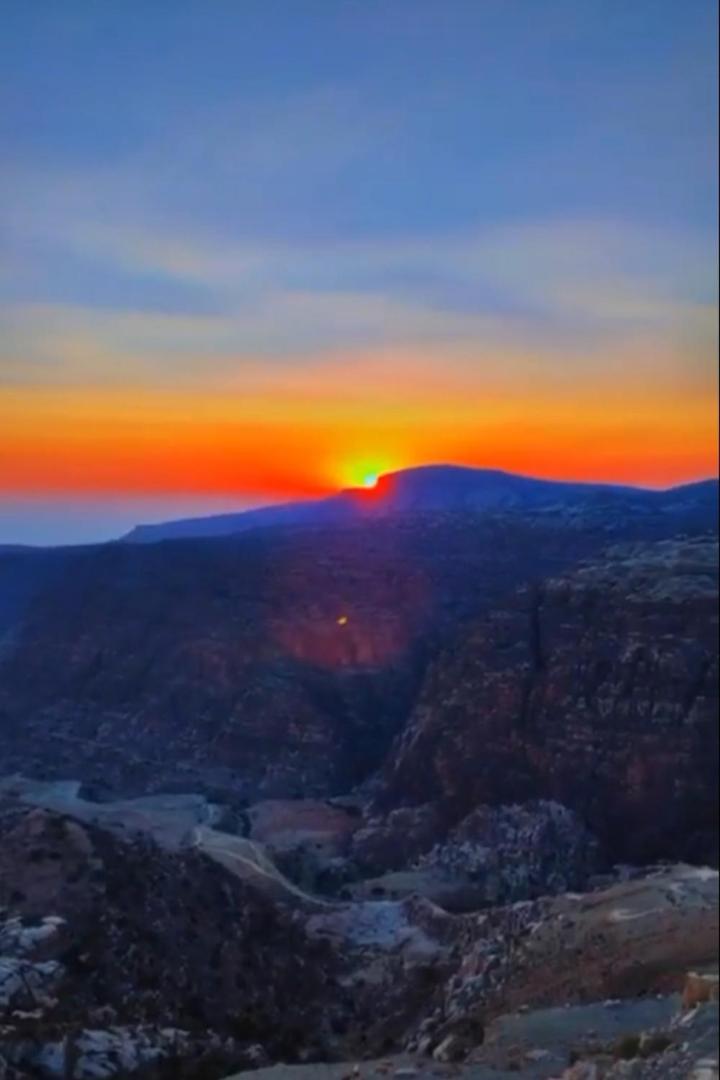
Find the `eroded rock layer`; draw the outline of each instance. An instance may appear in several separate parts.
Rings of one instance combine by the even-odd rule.
[[[546,797],[575,810],[616,859],[646,861],[663,856],[715,861],[717,840],[717,543],[709,538],[621,546],[573,571],[517,592],[512,600],[467,630],[463,640],[431,666],[415,710],[384,768],[378,806],[430,802],[446,822],[459,820],[476,806]]]

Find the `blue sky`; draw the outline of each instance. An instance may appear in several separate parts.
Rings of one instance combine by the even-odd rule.
[[[27,389],[61,387],[151,389],[195,385],[230,393],[239,382],[258,387],[289,370],[293,379],[326,361],[335,371],[346,354],[366,356],[371,369],[384,349],[417,350],[470,386],[498,375],[488,357],[533,356],[534,370],[518,367],[515,379],[587,383],[656,355],[658,376],[681,394],[713,391],[716,205],[715,4],[707,0],[239,0],[16,1],[4,6],[0,64],[0,136],[5,151],[1,179],[0,388]],[[0,470],[14,467],[11,452],[0,445]]]
[[[153,260],[151,248],[161,238],[189,248],[255,251],[261,260],[290,245],[308,253],[284,274],[275,264],[264,284],[285,280],[312,289],[375,289],[472,310],[479,304],[527,306],[526,298],[490,288],[466,297],[443,267],[387,266],[384,258],[336,270],[332,257],[338,245],[387,249],[525,227],[631,225],[635,235],[615,257],[628,273],[658,277],[663,285],[696,294],[694,242],[704,244],[715,220],[713,3],[705,0],[617,0],[361,0],[235,0],[102,3],[37,1],[6,6],[2,47],[5,240],[13,273],[3,290],[11,299],[102,307],[213,312],[222,304],[214,282]],[[667,235],[674,259],[656,267],[655,230]],[[330,248],[330,267],[324,281],[322,253]],[[147,251],[133,250],[141,232]]]

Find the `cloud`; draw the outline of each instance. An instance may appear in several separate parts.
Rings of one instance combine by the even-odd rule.
[[[252,228],[261,214],[266,229],[269,224],[282,228],[288,209],[298,195],[335,182],[361,159],[371,160],[402,125],[402,114],[386,102],[370,104],[359,90],[328,84],[272,97],[236,95],[211,104],[196,104],[172,115],[166,124],[149,124],[143,136],[100,156],[90,153],[44,158],[14,153],[10,147],[3,164],[1,213],[9,232],[46,240],[68,242],[87,226],[142,229],[173,228],[181,221],[210,221],[219,231]]]
[[[665,323],[681,307],[710,301],[717,292],[713,244],[691,230],[643,228],[613,221],[521,222],[441,236],[317,243],[245,242],[91,222],[80,226],[64,241],[75,251],[138,273],[154,273],[209,291],[223,304],[271,290],[310,292],[384,292],[433,307],[493,311],[505,304],[518,311],[557,315],[569,321]]]
[[[275,365],[281,378],[287,376],[288,364],[301,369],[316,360],[327,365],[363,351],[381,355],[389,349],[417,357],[430,350],[446,364],[484,371],[514,355],[533,359],[534,370],[551,379],[581,378],[599,368],[616,369],[619,379],[628,356],[663,371],[677,365],[707,379],[712,369],[716,341],[713,278],[705,247],[692,232],[647,230],[603,222],[524,223],[435,238],[316,244],[246,244],[86,221],[76,229],[61,230],[57,243],[101,266],[122,267],[141,281],[149,274],[195,288],[209,300],[195,311],[45,302],[7,304],[5,311],[0,376],[4,381],[115,382],[146,384],[168,380],[224,380]]]
[[[61,162],[11,161],[3,173],[2,215],[7,238],[7,270],[0,278],[4,332],[0,376],[5,382],[116,383],[241,379],[275,365],[281,378],[315,363],[346,363],[350,355],[434,355],[438,364],[485,372],[512,357],[525,358],[528,378],[573,379],[607,366],[620,374],[627,357],[657,356],[660,370],[687,363],[704,377],[712,369],[715,338],[711,323],[717,292],[714,246],[700,229],[590,216],[466,221],[462,229],[417,228],[405,233],[387,227],[381,233],[348,227],[334,234],[315,216],[312,240],[294,230],[283,213],[299,187],[315,191],[350,178],[357,160],[371,160],[402,130],[401,117],[385,100],[381,108],[344,89],[326,87],[271,100],[231,101],[209,110],[195,109],[150,139],[110,158],[65,166]],[[258,198],[275,216],[254,216]]]
[[[16,305],[4,313],[4,352],[0,352],[0,380],[15,383],[162,385],[175,381],[220,384],[252,378],[285,380],[309,370],[337,365],[341,370],[359,356],[413,358],[421,364],[427,355],[442,365],[463,365],[471,354],[488,358],[527,346],[515,328],[492,316],[440,310],[380,294],[271,291],[226,313],[206,316],[40,304]],[[538,342],[536,356],[544,351]]]

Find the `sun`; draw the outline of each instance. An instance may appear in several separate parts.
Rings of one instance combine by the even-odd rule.
[[[337,470],[338,477],[343,486],[357,489],[361,488],[369,491],[378,487],[381,478],[389,472],[393,471],[394,466],[390,461],[378,455],[348,460]]]

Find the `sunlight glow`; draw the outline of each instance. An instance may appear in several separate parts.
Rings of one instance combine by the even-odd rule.
[[[376,456],[346,461],[338,471],[338,478],[342,486],[370,490],[376,488],[382,476],[395,470],[398,466],[387,459]]]

